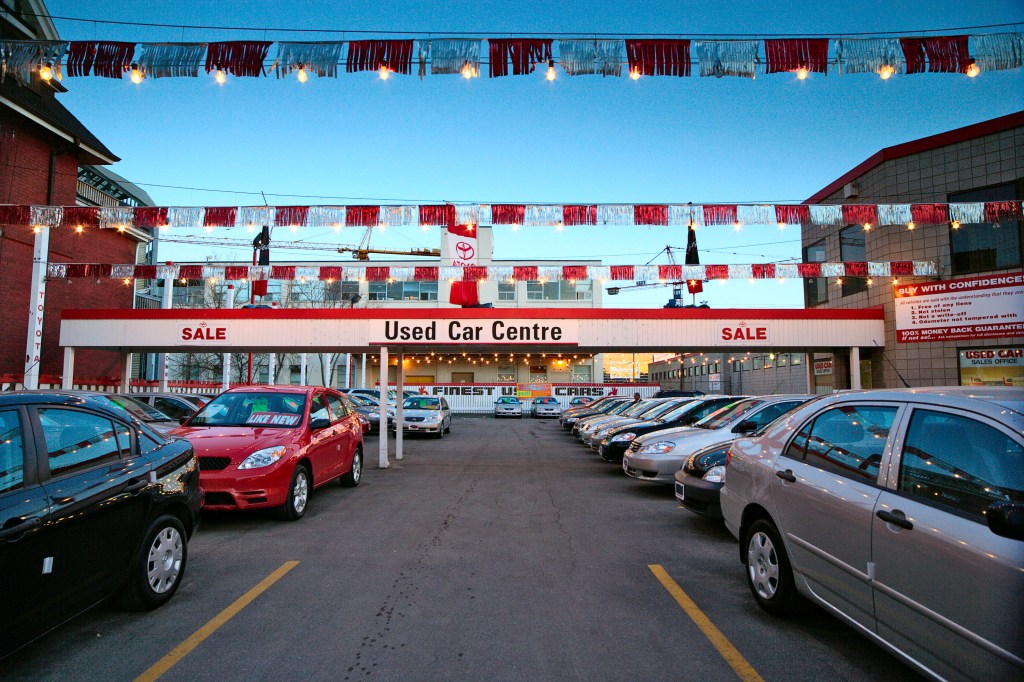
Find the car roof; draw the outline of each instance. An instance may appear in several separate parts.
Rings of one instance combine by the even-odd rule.
[[[121,420],[137,421],[130,413],[111,407],[111,403],[106,399],[116,394],[78,390],[21,390],[0,394],[0,407],[28,404],[37,405],[60,405],[79,406],[104,412]]]
[[[239,387],[234,387],[220,394],[223,395],[230,393],[279,393],[283,394],[292,393],[303,393],[308,394],[318,390],[328,390],[318,386],[241,386]]]
[[[977,406],[977,401],[984,401],[1004,409],[1024,415],[1024,388],[982,386],[978,387],[966,386],[948,386],[946,387],[926,387],[895,389],[875,389],[843,390],[824,397],[827,402],[841,402],[864,399],[905,401],[946,405],[964,407]]]

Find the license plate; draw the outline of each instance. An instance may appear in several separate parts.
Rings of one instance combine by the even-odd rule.
[[[684,485],[677,483],[676,486],[676,498],[681,501],[684,500],[684,493],[685,489]]]
[[[414,425],[410,425],[407,427],[411,430],[417,430],[418,428],[418,426]]]
[[[600,445],[598,449],[598,454],[603,456],[603,445]]]

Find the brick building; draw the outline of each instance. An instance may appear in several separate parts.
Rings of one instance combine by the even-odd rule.
[[[12,68],[0,82],[0,204],[39,205],[115,205],[129,202],[80,179],[80,169],[115,163],[119,159],[56,99],[66,89],[56,77],[44,82],[35,68],[26,79]],[[29,300],[35,296],[31,276],[36,236],[30,227],[0,224],[0,297],[11,312],[0,321],[0,374],[17,383],[26,369],[26,345],[30,316],[35,312]],[[57,341],[61,311],[66,307],[85,308],[132,308],[134,290],[106,277],[101,281],[54,282],[47,285],[39,371],[41,376],[57,376],[62,370],[62,354]],[[69,229],[50,229],[48,262],[136,262],[140,245],[150,238],[144,231],[124,235],[114,230],[87,230],[81,234]],[[43,1],[30,0],[18,4],[20,11],[7,10],[0,18],[0,38],[19,40],[59,40]],[[78,372],[82,377],[119,376],[118,357],[113,353],[89,351],[78,358]],[[142,202],[149,197],[136,197],[131,201]]]

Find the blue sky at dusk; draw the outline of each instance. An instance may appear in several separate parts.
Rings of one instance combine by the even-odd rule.
[[[760,75],[755,79],[566,77],[548,83],[542,74],[492,79],[467,80],[456,76],[395,76],[384,82],[373,73],[339,74],[339,78],[233,78],[220,87],[207,75],[132,83],[98,78],[63,79],[69,90],[60,100],[122,160],[112,170],[145,188],[159,205],[261,205],[261,190],[271,205],[463,202],[502,203],[647,203],[801,201],[882,148],[1024,109],[1024,70],[984,73],[974,79],[952,74],[899,75],[884,82],[874,75],[814,74],[804,82],[789,74]],[[1020,22],[1007,30],[1024,31],[1024,4],[1017,0],[983,2],[716,2],[459,3],[291,2],[152,2],[47,0],[51,15],[161,23],[266,27],[266,31],[130,27],[54,20],[62,38],[136,41],[341,40],[380,37],[339,31],[430,32],[436,38],[458,31],[498,37],[514,34],[738,34],[902,32]],[[684,228],[579,227],[557,232],[552,228],[496,229],[496,258],[599,258],[607,264],[643,264],[668,245],[685,247]],[[703,228],[698,236],[702,263],[755,263],[799,259],[799,231],[749,225],[738,233],[729,228]],[[803,304],[799,281],[708,284],[702,297],[714,307],[798,307]],[[249,259],[252,251],[164,244],[160,260]],[[413,228],[374,235],[372,246],[386,248],[436,247],[440,233]],[[294,236],[283,229],[274,238],[355,245],[363,228],[309,229]],[[604,302],[608,306],[661,306],[669,290],[625,292]],[[346,255],[277,249],[273,258],[349,261]],[[279,28],[339,29],[338,33],[293,33]],[[217,233],[246,238],[244,230]],[[223,190],[175,189],[158,185]]]

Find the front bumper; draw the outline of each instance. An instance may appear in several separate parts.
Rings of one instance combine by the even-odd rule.
[[[403,421],[402,426],[403,433],[437,433],[442,429],[443,421],[439,422],[407,422]]]
[[[681,470],[675,474],[675,495],[682,505],[697,514],[708,518],[719,519],[723,518],[720,502],[720,490],[725,484],[721,482],[710,482]]]
[[[544,417],[560,417],[560,410],[557,408],[553,409],[547,408],[534,409],[533,416],[537,418]]]
[[[284,506],[288,494],[294,463],[290,459],[262,469],[248,470],[237,470],[234,465],[223,471],[200,471],[200,484],[204,492],[203,510],[234,510]]]
[[[621,462],[631,442],[632,441],[610,441],[606,443],[601,443],[597,450],[599,455],[605,460],[611,462]]]
[[[674,476],[682,465],[682,457],[672,457],[660,456],[656,458],[636,455],[626,455],[622,461],[623,472],[630,476],[642,480],[667,484],[674,484]]]
[[[494,416],[497,417],[509,416],[520,417],[522,416],[522,410],[520,409],[496,408],[495,411]]]

